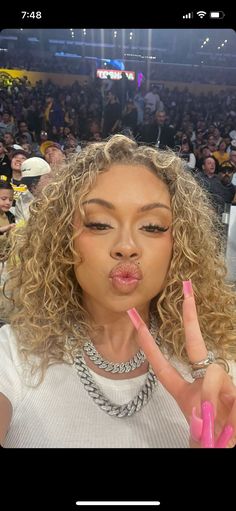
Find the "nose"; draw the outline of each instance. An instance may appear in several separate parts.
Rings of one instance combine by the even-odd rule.
[[[142,252],[141,247],[137,244],[132,235],[127,233],[125,235],[124,232],[114,244],[111,250],[111,257],[114,259],[119,260],[128,259],[134,261],[135,261],[140,258]]]

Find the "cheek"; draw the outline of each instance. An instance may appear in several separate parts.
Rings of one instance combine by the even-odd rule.
[[[79,258],[79,262],[75,266],[79,272],[86,269],[86,271],[92,271],[96,269],[100,260],[103,264],[106,260],[106,256],[107,250],[103,239],[103,243],[100,238],[92,236],[87,233],[82,232],[76,239],[74,243],[74,248],[77,253]]]
[[[158,246],[154,247],[150,254],[149,254],[152,261],[152,265],[156,270],[158,275],[162,278],[164,273],[165,274],[166,274],[171,262],[173,250],[173,242],[172,235],[168,234],[165,239],[162,240],[162,243],[158,244]]]
[[[94,244],[94,240],[89,236],[84,235],[86,234],[81,233],[77,238],[75,241],[74,246],[75,249],[84,262],[90,257],[91,253],[95,254],[95,248],[96,244]]]

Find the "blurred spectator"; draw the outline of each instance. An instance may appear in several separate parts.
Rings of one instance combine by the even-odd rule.
[[[4,176],[10,181],[12,174],[11,165],[9,157],[8,157],[5,143],[4,139],[0,139],[0,181],[2,178],[2,176]]]
[[[66,141],[63,147],[63,150],[66,156],[67,156],[72,153],[77,153],[81,151],[81,146],[75,136],[71,133],[67,136],[67,137]]]
[[[94,119],[88,123],[88,130],[86,135],[86,139],[89,141],[100,141],[102,140],[102,136],[100,123],[98,120]]]
[[[29,217],[29,207],[34,198],[38,197],[42,190],[48,183],[50,180],[52,175],[50,166],[44,159],[37,157],[33,157],[25,160],[22,165],[21,170],[22,174],[21,183],[27,186],[27,191],[21,193],[19,197],[16,202],[15,209],[15,218],[17,223],[21,221],[27,221]]]
[[[19,121],[18,126],[18,131],[15,135],[15,138],[18,143],[22,143],[21,142],[20,140],[23,135],[25,137],[27,142],[30,144],[32,144],[33,138],[32,134],[30,134],[27,124],[25,121]]]
[[[121,119],[122,125],[122,129],[126,128],[130,128],[131,129],[133,134],[135,135],[137,130],[137,121],[138,119],[137,110],[133,100],[129,99],[127,102],[122,114],[122,121]]]
[[[43,155],[48,164],[51,166],[57,165],[61,163],[65,160],[65,155],[60,145],[52,141],[47,141],[45,146],[42,151],[42,148],[41,150]]]
[[[218,148],[216,152],[215,150],[212,154],[217,160],[220,166],[223,162],[229,160],[229,155],[226,151],[226,144],[224,140],[221,140],[218,145]]]
[[[16,129],[15,125],[11,117],[11,115],[9,111],[5,110],[3,113],[1,122],[0,123],[0,137],[2,137],[6,132],[10,132],[14,136]]]
[[[103,128],[102,130],[104,139],[108,136],[117,132],[120,125],[121,115],[121,106],[116,95],[111,91],[110,90],[107,94],[107,101],[106,105],[104,109]]]
[[[15,139],[12,133],[8,132],[5,132],[4,136],[3,136],[7,153],[8,155],[10,151],[12,146],[14,145],[15,141]]]
[[[157,111],[155,115],[155,119],[153,123],[146,126],[145,131],[141,128],[140,132],[138,136],[140,142],[144,142],[148,144],[153,145],[161,149],[165,149],[167,147],[174,148],[175,143],[174,134],[174,129],[166,124],[166,111]]]
[[[182,142],[180,148],[179,156],[183,159],[185,160],[186,164],[189,169],[194,170],[196,166],[196,158],[193,151],[193,146],[191,142],[187,137],[183,137],[182,140]]]
[[[52,131],[53,127],[60,128],[64,123],[64,113],[62,109],[53,96],[50,95],[46,97],[46,103],[44,113],[44,127],[46,131]]]
[[[0,251],[2,254],[2,244],[3,240],[2,235],[8,233],[15,224],[15,219],[14,215],[9,211],[12,206],[13,202],[13,189],[10,183],[4,180],[0,180]]]
[[[205,158],[211,156],[211,152],[208,146],[206,145],[202,145],[204,146],[199,146],[196,150],[195,148],[196,161],[196,165],[197,169],[201,170],[202,168],[203,162]]]
[[[223,165],[227,165],[227,162],[221,166],[219,174],[216,174],[216,160],[211,156],[205,158],[203,164],[202,171],[204,172],[196,174],[197,179],[201,185],[208,192],[210,200],[217,213],[221,219],[225,207],[225,203],[231,203],[235,195],[235,191],[234,187],[231,183],[232,177],[232,167],[230,171]]]
[[[158,89],[157,86],[154,85],[149,92],[145,94],[144,98],[145,108],[148,108],[151,114],[153,114],[158,111],[163,109],[163,104],[160,99],[160,97],[158,93]]]
[[[212,155],[216,150],[216,143],[215,139],[213,135],[209,135],[207,141],[207,145]]]
[[[13,153],[11,161],[12,177],[11,182],[14,192],[13,206],[12,206],[11,210],[14,215],[15,211],[15,203],[21,193],[26,191],[27,187],[23,184],[21,182],[21,178],[22,176],[21,171],[21,167],[22,163],[26,160],[28,156],[26,152],[22,149],[18,149],[13,152]]]
[[[145,104],[143,94],[141,90],[142,89],[138,89],[135,94],[134,97],[134,105],[136,106],[137,110],[137,116],[138,114],[137,122],[138,126],[142,124],[143,123],[144,115],[144,108]]]

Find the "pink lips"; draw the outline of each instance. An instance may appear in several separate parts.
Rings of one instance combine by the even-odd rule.
[[[135,288],[136,288],[139,282],[143,277],[141,271],[135,263],[120,263],[110,272],[109,277],[112,281],[112,285],[117,289],[123,292],[129,292]]]

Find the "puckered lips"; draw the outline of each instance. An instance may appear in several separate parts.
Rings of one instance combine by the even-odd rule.
[[[142,273],[140,269],[136,263],[125,262],[127,263],[120,263],[115,266],[111,271],[109,275],[109,279],[110,279],[113,287],[118,290],[124,293],[128,293],[132,291],[136,288],[143,277]]]

